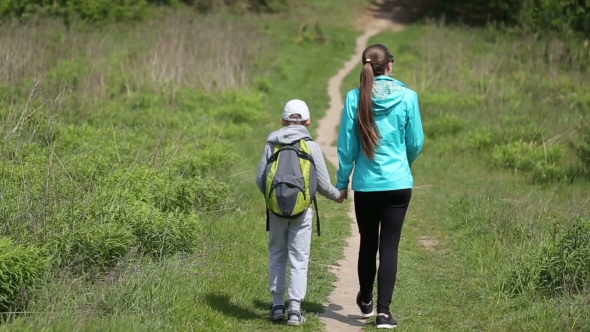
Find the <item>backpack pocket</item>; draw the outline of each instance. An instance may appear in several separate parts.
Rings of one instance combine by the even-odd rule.
[[[275,195],[278,206],[282,216],[292,216],[297,215],[302,212],[306,207],[304,203],[306,198],[305,193],[305,187],[304,178],[292,175],[283,175],[281,176],[276,176],[271,187],[270,196]]]

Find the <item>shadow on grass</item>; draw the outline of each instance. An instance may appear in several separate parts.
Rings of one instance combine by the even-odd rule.
[[[424,19],[426,14],[433,13],[431,8],[438,8],[436,6],[445,1],[437,0],[385,0],[380,2],[376,2],[375,5],[371,11],[375,18],[388,19],[396,23],[409,24]],[[456,2],[459,0],[454,0],[452,1]]]
[[[324,310],[322,305],[318,303],[312,302],[308,302],[304,301],[301,305],[302,309],[303,312],[319,314],[321,314]],[[254,306],[259,309],[264,310],[269,310],[271,306],[271,302],[269,301],[262,301],[258,299],[257,299],[253,301]],[[285,307],[287,311],[288,309],[289,303],[285,301]]]
[[[248,320],[253,320],[263,318],[260,314],[254,311],[248,309],[242,306],[232,303],[230,297],[227,295],[218,293],[206,294],[205,299],[208,305],[214,309],[227,316],[231,316],[239,319]]]
[[[427,18],[439,18],[444,17],[446,23],[457,23],[472,26],[484,26],[488,21],[493,20],[504,22],[510,22],[514,20],[511,13],[518,10],[519,5],[510,4],[510,9],[502,10],[489,1],[440,0],[383,0],[375,3],[372,12],[374,17],[384,19],[388,19],[398,23],[409,24],[421,21]]]

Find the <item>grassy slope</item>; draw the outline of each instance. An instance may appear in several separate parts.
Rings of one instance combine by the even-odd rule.
[[[236,143],[243,159],[229,171],[237,202],[230,213],[218,220],[209,220],[203,225],[204,251],[188,259],[167,259],[160,263],[144,263],[120,272],[116,282],[83,283],[79,280],[63,279],[42,289],[31,313],[0,329],[11,330],[157,331],[195,330],[200,331],[263,331],[283,330],[285,326],[270,324],[266,319],[269,296],[267,288],[267,253],[262,202],[253,182],[254,172],[267,134],[276,128],[278,115],[287,99],[301,98],[309,102],[314,118],[320,118],[327,106],[326,83],[352,51],[356,34],[346,28],[349,2],[328,0],[309,6],[310,1],[303,1],[295,12],[278,18],[261,17],[260,21],[280,50],[261,63],[262,69],[271,69],[271,76],[258,85],[270,88],[265,97],[265,119],[249,138]],[[487,156],[448,152],[456,142],[452,136],[434,142],[430,140],[415,169],[416,185],[430,185],[416,190],[402,242],[401,266],[394,307],[402,329],[417,331],[484,330],[580,330],[589,325],[588,306],[580,299],[541,300],[533,296],[508,299],[499,291],[502,274],[512,266],[512,261],[521,258],[547,234],[541,231],[549,226],[545,214],[550,212],[564,218],[583,211],[588,202],[587,185],[582,183],[566,188],[553,187],[542,189],[530,186],[523,177],[489,169]],[[469,100],[457,108],[456,95],[419,76],[438,71],[442,67],[433,62],[418,61],[413,51],[433,41],[432,31],[423,35],[432,39],[415,39],[425,33],[418,27],[395,35],[383,34],[373,40],[397,45],[396,56],[400,79],[421,92],[424,118],[427,124],[440,111],[468,117],[468,126],[477,126],[490,119],[495,120],[494,107],[487,104],[480,113],[474,113]],[[314,237],[308,297],[304,307],[311,321],[302,330],[315,331],[321,329],[316,315],[331,289],[333,278],[325,268],[339,258],[344,237],[348,234],[348,223],[343,206],[321,199],[320,210],[323,222],[323,237]],[[298,24],[308,18],[320,17],[328,42],[323,45],[308,43],[294,45]],[[430,252],[417,244],[422,235],[436,240],[440,243]],[[357,85],[358,69],[347,78],[343,91]],[[456,90],[472,84],[470,80],[454,81]],[[542,123],[550,123],[559,117],[549,114]],[[529,102],[526,112],[534,112],[537,107]],[[457,210],[449,210],[450,203],[459,206]],[[477,52],[460,54],[473,57]],[[521,69],[518,75],[525,75],[527,70]],[[532,80],[532,89],[540,81]],[[511,228],[504,224],[523,226]]]
[[[480,106],[463,105],[460,94],[468,92],[469,80],[477,79],[477,68],[471,67],[494,57],[503,60],[502,47],[485,54],[490,45],[502,45],[510,39],[496,33],[492,42],[481,40],[487,37],[483,32],[471,40],[472,47],[464,47],[472,32],[433,27],[413,26],[398,34],[383,33],[373,38],[370,42],[388,45],[396,57],[395,77],[406,83],[420,94],[423,120],[426,127],[427,140],[425,149],[414,168],[416,188],[402,238],[398,282],[392,308],[400,323],[401,331],[586,331],[590,323],[590,309],[587,302],[588,294],[569,297],[545,298],[532,294],[511,298],[500,290],[515,262],[529,261],[536,249],[550,234],[554,217],[566,224],[576,215],[588,216],[588,183],[581,181],[573,185],[557,184],[543,187],[531,185],[525,176],[489,167],[489,154],[463,152],[456,147],[470,138],[474,131],[497,122],[500,116],[497,106],[490,102],[508,92],[498,91],[462,96],[484,99]],[[530,115],[535,123],[548,127],[548,137],[571,124],[571,116],[554,117],[547,100],[538,100],[517,90],[523,102],[517,107],[508,107],[505,111]],[[440,114],[460,116],[468,120],[461,134],[432,138],[430,123],[434,123]],[[452,77],[447,82],[435,72],[449,73],[454,60],[444,58],[444,52],[454,52],[456,58],[473,60],[462,64],[463,81]],[[576,80],[576,71],[563,73],[551,92]],[[346,79],[342,88],[343,93],[358,85],[358,70],[354,70]],[[544,82],[531,77],[529,83],[533,95],[544,88]],[[499,70],[491,79],[505,79],[508,74]],[[532,75],[523,68],[514,75]],[[438,64],[428,60],[430,56],[438,59]],[[431,242],[428,250],[421,242]],[[527,59],[517,59],[527,66]]]
[[[242,270],[245,274],[239,278],[245,283],[241,286],[234,283],[222,285],[236,276],[228,274],[228,280],[207,284],[208,292],[218,292],[209,303],[212,309],[216,310],[229,330],[236,329],[239,323],[240,328],[272,330],[279,330],[285,327],[267,322],[266,316],[270,298],[267,288],[267,263],[266,234],[264,230],[264,205],[255,186],[251,185],[255,174],[253,166],[258,164],[262,147],[268,134],[279,127],[279,115],[285,102],[290,99],[299,98],[305,100],[311,108],[313,118],[321,118],[328,105],[326,85],[327,79],[338,71],[338,64],[346,59],[354,47],[355,33],[345,30],[325,28],[326,35],[338,37],[343,43],[330,43],[321,46],[312,44],[296,45],[292,42],[297,25],[291,22],[274,22],[269,24],[269,30],[273,30],[274,40],[280,40],[282,47],[280,56],[274,68],[269,82],[271,87],[267,100],[268,110],[273,115],[248,142],[242,142],[241,150],[247,158],[243,181],[250,184],[244,186],[245,201],[250,211],[249,218],[241,221],[232,221],[232,225],[215,225],[215,243],[235,243],[243,248],[242,259],[235,257],[235,252],[222,252],[210,261],[236,263],[246,259],[248,267]],[[313,316],[319,312],[331,289],[334,278],[325,268],[340,258],[343,241],[349,230],[345,210],[342,206],[322,198],[318,201],[322,223],[322,237],[313,236],[311,265],[309,276],[308,296],[302,308],[308,313],[309,323],[303,328],[307,331],[316,331],[320,328],[318,319]],[[241,241],[234,234],[250,234]],[[215,269],[220,273],[228,268],[222,265]],[[330,166],[331,176],[335,176],[335,169]],[[334,63],[334,66],[326,66],[325,63]],[[245,327],[243,319],[248,320]],[[227,229],[234,229],[228,234]]]
[[[36,329],[59,330],[162,331],[193,330],[197,331],[280,330],[286,326],[272,325],[266,318],[270,295],[267,289],[267,235],[265,231],[263,203],[254,183],[255,170],[267,135],[279,125],[278,117],[287,99],[300,98],[308,102],[314,118],[320,119],[328,105],[326,85],[329,77],[335,73],[353,50],[356,33],[340,28],[351,8],[340,8],[343,2],[325,1],[312,6],[304,2],[297,12],[277,17],[263,17],[260,23],[277,47],[277,54],[268,54],[260,65],[264,74],[269,68],[271,73],[258,84],[270,89],[264,97],[264,118],[249,138],[235,143],[242,158],[231,170],[228,179],[235,191],[236,205],[230,206],[231,212],[218,219],[208,218],[203,220],[203,252],[183,259],[164,259],[161,263],[133,262],[131,268],[116,272],[116,280],[90,284],[81,280],[64,278],[43,287],[29,310],[37,313],[22,316],[14,322],[0,328],[11,331]],[[343,240],[349,231],[346,208],[321,198],[319,205],[323,226],[323,236],[314,236],[308,297],[302,308],[308,313],[309,322],[303,330],[318,331],[320,322],[314,315],[319,312],[331,289],[334,278],[325,268],[340,258]],[[328,20],[319,20],[327,40],[323,45],[307,41],[295,45],[299,23],[306,18],[320,17],[329,10],[331,15]]]

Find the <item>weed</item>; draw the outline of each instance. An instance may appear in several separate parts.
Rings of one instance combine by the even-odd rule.
[[[559,232],[541,246],[532,260],[524,261],[518,264],[511,272],[508,277],[505,290],[511,293],[521,293],[525,291],[532,291],[554,296],[563,293],[572,294],[585,292],[590,285],[590,265],[587,258],[590,254],[590,220],[582,218],[576,218],[572,226]]]
[[[31,293],[38,287],[47,267],[47,259],[42,250],[34,246],[17,244],[10,239],[5,237],[0,237],[0,312],[21,311],[26,305]]]
[[[517,141],[504,145],[496,146],[492,156],[492,161],[495,166],[511,169],[517,172],[517,171],[528,172],[533,170],[537,164],[553,165],[560,162],[563,154],[561,146],[553,145],[538,146],[533,143],[526,143],[522,141]]]
[[[465,121],[454,115],[443,115],[425,123],[424,128],[425,135],[429,138],[435,140],[440,137],[451,135],[456,135],[464,129],[465,125]]]
[[[580,119],[577,125],[577,134],[570,143],[570,146],[575,152],[582,169],[582,171],[590,175],[590,168],[587,166],[590,165],[590,97],[586,96],[581,98],[573,105],[580,110]]]

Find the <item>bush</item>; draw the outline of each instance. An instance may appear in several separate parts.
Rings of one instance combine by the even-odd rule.
[[[575,170],[571,171],[564,168],[556,164],[543,161],[535,164],[531,174],[531,181],[536,184],[545,184],[553,182],[567,181],[571,181],[576,177]]]
[[[429,121],[425,123],[424,128],[426,136],[430,139],[436,139],[440,137],[451,135],[456,135],[464,129],[465,125],[465,121],[461,119],[454,115],[443,115],[439,117]]]
[[[128,209],[130,214],[127,222],[131,225],[134,234],[138,239],[140,252],[155,258],[161,258],[165,256],[181,253],[191,253],[195,251],[200,243],[200,223],[198,217],[193,213],[179,214],[171,212],[163,212],[151,205],[141,202],[137,202]]]
[[[505,143],[521,140],[527,142],[539,142],[543,140],[543,137],[547,129],[537,126],[531,118],[522,116],[504,116],[501,123],[497,134],[499,137],[503,137]]]
[[[290,0],[183,0],[184,3],[195,5],[200,11],[209,11],[221,7],[225,7],[234,12],[244,12],[248,11],[265,12],[269,12],[274,13],[284,11],[288,8]],[[165,2],[169,2],[172,0],[168,0]]]
[[[524,223],[517,219],[516,208],[513,203],[487,196],[464,196],[450,203],[447,210],[447,218],[454,227],[453,231],[463,236],[457,238],[465,238],[471,241],[476,237],[487,238],[493,238],[502,243],[508,243],[514,241],[520,241],[527,234],[523,229]]]
[[[590,104],[590,94],[581,99],[575,103],[581,112],[581,119],[577,127],[577,134],[574,141],[570,142],[570,145],[576,154],[578,160],[584,171],[590,175]]]
[[[168,187],[157,199],[155,203],[163,212],[180,212],[184,213],[197,212],[205,212],[219,210],[222,208],[222,203],[227,202],[230,194],[229,186],[225,183],[216,180],[212,178],[204,178],[197,177],[171,182]]]
[[[507,168],[525,172],[532,171],[539,164],[554,165],[560,161],[562,157],[562,148],[557,145],[552,145],[538,146],[534,144],[521,141],[518,141],[495,147],[492,157],[492,163],[498,167]]]
[[[494,127],[489,127],[473,133],[469,141],[468,146],[473,149],[478,150],[485,150],[493,147],[497,145],[502,145],[514,142],[521,141],[529,143],[543,141],[543,137],[546,131],[545,129],[536,125],[531,119],[524,117],[503,117],[501,125]]]
[[[590,35],[590,5],[587,1],[571,0],[517,0],[490,0],[467,3],[460,0],[446,0],[435,5],[426,13],[432,15],[439,15],[443,13],[451,20],[457,20],[473,24],[481,24],[486,23],[490,20],[517,24],[528,30],[535,31],[556,31],[560,32],[567,28],[585,33]]]
[[[590,238],[590,219],[577,218],[574,222],[573,226],[567,230],[555,235],[551,241],[546,242],[532,258],[518,264],[508,275],[505,290],[513,295],[529,290],[545,294],[554,295],[561,293],[573,294],[582,292],[590,287]]]
[[[117,169],[99,182],[100,186],[94,192],[95,196],[89,205],[98,204],[97,208],[101,209],[104,207],[109,211],[113,211],[110,207],[111,203],[123,208],[125,204],[129,204],[138,201],[153,203],[157,201],[160,194],[166,187],[169,181],[168,176],[164,173],[149,168],[144,166],[134,166],[136,167],[123,168]]]
[[[44,12],[59,16],[68,21],[76,16],[88,22],[98,22],[110,19],[123,20],[129,20],[142,18],[146,15],[147,5],[147,0],[61,0],[57,1],[51,0],[5,0],[0,3],[0,17],[11,16],[22,18],[27,18],[39,12]]]
[[[142,19],[149,15],[149,5],[177,6],[181,4],[194,5],[201,11],[207,11],[221,7],[227,8],[238,13],[249,11],[277,13],[287,10],[290,0],[57,0],[1,0],[0,5],[0,18],[12,16],[18,18],[28,18],[38,13],[50,14],[63,18],[67,24],[75,17],[91,23],[102,22],[111,20],[122,21],[128,21]]]
[[[4,237],[0,237],[0,312],[15,311],[20,311],[26,304],[26,295],[32,291],[40,280],[43,274],[46,269],[48,260],[39,249],[33,246],[27,246],[16,244],[10,239]]]
[[[78,224],[65,233],[64,237],[56,240],[61,242],[62,250],[62,264],[67,267],[81,273],[88,272],[100,272],[116,265],[137,243],[137,239],[133,234],[131,228],[123,222],[104,222],[91,218]]]
[[[222,174],[230,168],[240,156],[234,152],[234,147],[229,143],[220,143],[202,147],[191,154],[186,155],[175,158],[172,162],[172,169],[175,174],[183,178],[192,178],[202,176],[212,171]]]

